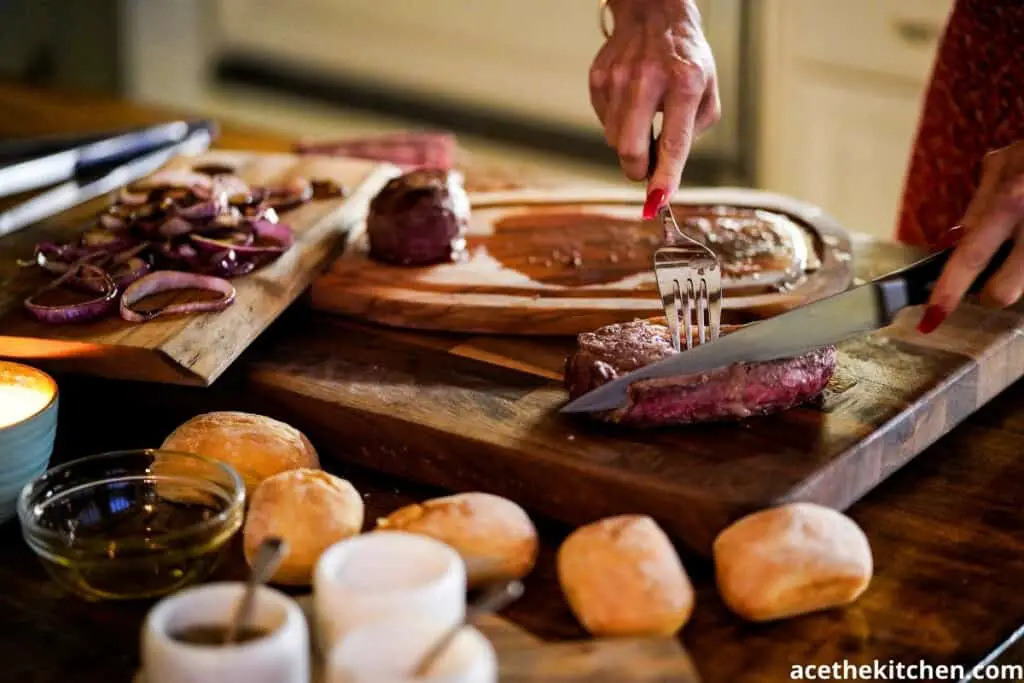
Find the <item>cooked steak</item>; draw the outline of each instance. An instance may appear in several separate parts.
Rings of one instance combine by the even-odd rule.
[[[628,403],[619,409],[594,415],[605,421],[644,426],[653,426],[739,419],[781,411],[810,400],[822,392],[831,378],[836,366],[836,349],[830,345],[795,358],[765,362],[741,363],[697,374],[638,381],[630,386]],[[594,332],[578,335],[579,349],[566,360],[565,381],[571,400],[642,366],[661,360],[673,353],[669,331],[666,326],[642,320],[606,326]],[[723,335],[738,328],[723,326]]]
[[[421,266],[451,261],[465,250],[465,235],[470,213],[469,200],[463,187],[461,174],[455,171],[421,169],[407,173],[388,182],[370,203],[367,221],[367,230],[372,258],[395,265]]]

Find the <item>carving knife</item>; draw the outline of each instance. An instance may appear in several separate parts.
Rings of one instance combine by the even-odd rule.
[[[566,413],[597,412],[615,409],[628,402],[628,387],[636,381],[695,374],[742,362],[760,362],[795,357],[823,346],[837,344],[848,339],[888,326],[903,308],[925,304],[953,249],[948,249],[928,256],[915,263],[865,284],[762,321],[750,324],[711,343],[699,345],[638,369],[591,391],[564,406],[560,411]],[[989,277],[1003,264],[1014,244],[1006,242],[971,287],[971,293],[980,290]]]
[[[101,175],[72,179],[40,194],[0,214],[0,238],[20,229],[138,180],[154,172],[178,154],[197,154],[207,149],[212,141],[212,133],[208,127],[202,126],[194,130],[178,142],[158,148],[153,151],[103,171]]]

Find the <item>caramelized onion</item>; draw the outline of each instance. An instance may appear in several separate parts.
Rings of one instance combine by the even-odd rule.
[[[230,282],[221,278],[205,275],[175,271],[157,271],[144,276],[127,287],[120,301],[120,312],[123,319],[132,322],[145,322],[161,316],[187,313],[220,311],[231,305],[236,295],[236,290]],[[198,289],[221,293],[222,297],[213,301],[199,301],[173,304],[143,312],[137,311],[132,307],[146,297],[163,292],[184,289]]]
[[[332,182],[293,177],[279,187],[253,187],[225,167],[201,167],[193,170],[168,168],[121,190],[115,201],[78,240],[65,244],[39,242],[32,260],[21,264],[59,276],[24,304],[39,319],[48,322],[73,322],[92,318],[109,310],[111,297],[115,303],[120,292],[138,292],[146,288],[180,281],[171,275],[191,273],[225,295],[220,302],[164,308],[163,313],[196,311],[231,305],[234,289],[229,297],[222,280],[242,276],[271,263],[294,244],[294,234],[288,226],[279,222],[278,211],[308,202],[316,195],[327,197],[344,196],[344,189]],[[100,294],[100,298],[71,306],[40,306],[38,295],[61,286]],[[156,316],[134,311],[131,304],[139,299],[130,297],[122,313],[134,321]]]

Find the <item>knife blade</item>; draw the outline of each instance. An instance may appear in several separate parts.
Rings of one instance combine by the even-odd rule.
[[[30,225],[142,178],[157,170],[177,154],[197,154],[208,149],[212,139],[211,130],[201,126],[179,142],[168,145],[119,165],[97,178],[86,179],[81,178],[68,181],[36,196],[0,214],[0,238]]]
[[[134,157],[167,144],[179,142],[190,133],[189,123],[183,121],[174,121],[104,139],[94,141],[55,153],[11,164],[0,168],[0,198],[69,180],[98,167]]]
[[[573,400],[560,410],[565,413],[597,412],[615,409],[628,401],[628,387],[636,381],[695,374],[742,362],[761,362],[795,357],[824,346],[837,344],[848,339],[888,326],[902,309],[927,302],[930,293],[953,249],[948,249],[931,255],[911,265],[862,285],[757,323],[752,323],[713,342],[697,346],[641,368],[597,388]],[[975,292],[1002,265],[1014,245],[1007,241],[970,288]]]

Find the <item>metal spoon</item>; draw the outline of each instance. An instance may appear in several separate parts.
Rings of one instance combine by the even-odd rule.
[[[434,664],[445,651],[464,626],[473,624],[482,616],[489,613],[499,611],[523,595],[524,589],[522,582],[515,580],[498,584],[488,589],[469,605],[464,620],[447,630],[421,660],[413,675],[417,678],[425,677]]]
[[[268,580],[274,573],[287,552],[287,544],[283,539],[276,537],[269,537],[261,542],[256,554],[245,590],[227,630],[224,641],[225,646],[231,644],[235,641],[240,630],[250,618],[257,588]]]

